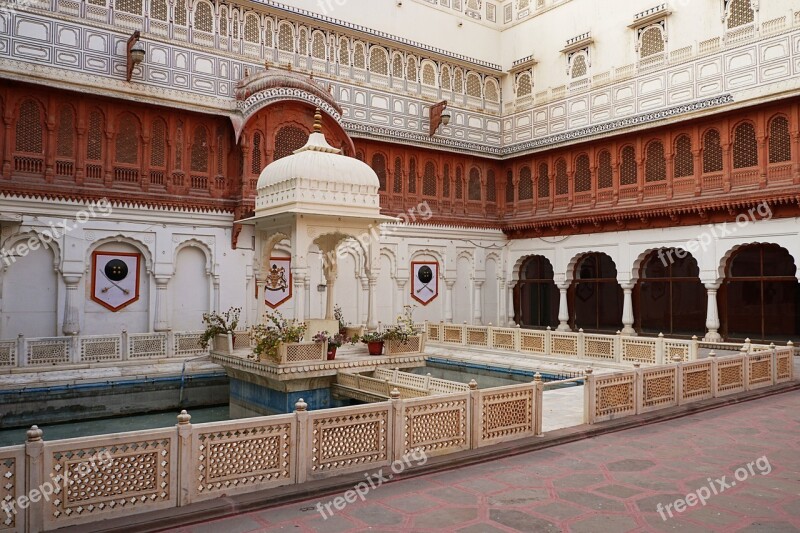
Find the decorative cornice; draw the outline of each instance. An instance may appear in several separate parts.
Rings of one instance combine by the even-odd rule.
[[[409,144],[428,149],[451,149],[458,152],[476,152],[485,157],[498,157],[503,153],[499,147],[491,147],[484,144],[457,140],[442,136],[429,137],[420,133],[416,133],[379,126],[370,125],[348,121],[344,121],[343,126],[348,133],[355,138],[363,138],[393,142],[404,141],[404,144]]]

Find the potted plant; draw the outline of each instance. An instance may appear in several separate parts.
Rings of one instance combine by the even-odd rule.
[[[251,328],[251,337],[255,340],[254,354],[261,360],[268,359],[280,364],[280,357],[278,352],[278,348],[281,343],[297,343],[301,342],[305,334],[307,327],[305,323],[296,324],[288,322],[279,312],[265,314],[266,324],[260,324],[256,325]]]
[[[327,332],[318,332],[312,339],[314,342],[323,343],[327,341],[328,345],[327,354],[327,360],[334,360],[336,355],[337,349],[346,343],[351,341],[341,333],[331,336]]]
[[[341,335],[345,335],[345,330],[347,326],[343,316],[343,312],[340,306],[338,304],[334,306],[334,317],[338,322],[339,328],[339,332]]]
[[[204,348],[208,348],[210,341],[220,335],[231,335],[233,346],[235,339],[235,331],[238,326],[241,310],[241,308],[235,308],[231,307],[227,312],[223,313],[212,312],[203,314],[203,321],[206,327],[200,340],[200,345]]]
[[[369,355],[377,356],[382,355],[384,344],[384,334],[377,332],[369,332],[360,337],[361,342],[368,345]]]

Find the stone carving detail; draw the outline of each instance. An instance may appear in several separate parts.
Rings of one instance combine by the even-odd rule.
[[[625,376],[620,378],[598,379],[596,386],[596,408],[595,413],[596,417],[606,417],[610,415],[623,414],[628,414],[635,411],[634,394],[634,385],[632,376]]]
[[[370,464],[381,463],[388,459],[388,433],[389,413],[388,406],[385,410],[321,417],[312,420],[311,459],[311,473],[319,473],[345,469],[356,466],[363,467]]]
[[[523,331],[520,332],[521,338],[520,347],[521,351],[537,353],[545,353],[545,333]]]
[[[666,370],[661,370],[653,372],[644,372],[642,376],[643,382],[643,392],[642,405],[645,407],[652,407],[675,402],[675,380],[676,366]]]
[[[482,392],[480,397],[481,437],[481,441],[490,441],[524,433],[535,433],[533,413],[534,405],[534,388],[530,385],[523,386],[512,386],[512,390],[503,390],[488,392]]]
[[[656,364],[656,354],[655,345],[647,342],[638,342],[628,339],[623,339],[622,346],[622,360],[625,361],[647,363]]]
[[[503,331],[493,330],[493,346],[497,348],[512,350],[514,349],[514,333],[507,331]]]
[[[449,326],[445,325],[444,328],[444,340],[445,342],[462,344],[462,328],[457,326]]]
[[[744,388],[744,363],[742,360],[732,361],[733,362],[718,363],[718,382],[717,387],[718,391],[727,391],[727,390]]]
[[[9,504],[19,496],[17,493],[18,479],[18,466],[23,467],[20,473],[24,478],[24,459],[21,463],[18,456],[12,452],[3,454],[0,458],[0,478],[4,481],[0,487],[0,500],[5,504]],[[16,513],[9,512],[4,514],[0,523],[0,529],[8,531],[15,531],[17,526]]]
[[[706,363],[702,367],[694,365],[693,370],[689,371],[684,370],[683,383],[682,398],[686,399],[709,395],[713,392],[711,380],[712,376],[710,363]]]
[[[749,384],[752,385],[763,383],[769,383],[772,378],[772,366],[770,357],[766,355],[766,358],[759,360],[750,360],[749,365],[749,371],[748,375],[749,379]]]
[[[167,339],[165,334],[131,334],[128,340],[128,359],[143,359],[165,357],[167,353]]]
[[[467,340],[467,344],[474,346],[488,346],[488,339],[487,330],[483,328],[474,328],[466,327]]]
[[[66,364],[70,362],[70,339],[66,338],[56,338],[52,339],[27,340],[27,363],[29,366],[42,365],[47,365]]]
[[[0,341],[0,367],[13,367],[17,366],[17,341]]]
[[[103,337],[81,337],[80,342],[80,358],[81,362],[96,362],[121,360],[121,338],[118,336],[105,336]]]
[[[563,336],[555,334],[551,334],[551,355],[557,355],[578,356],[578,350],[577,337],[571,336]]]
[[[612,339],[594,338],[586,336],[584,343],[584,355],[587,357],[614,360],[614,344]]]
[[[449,450],[449,452],[468,448],[467,432],[468,400],[467,396],[456,400],[426,400],[422,403],[406,404],[404,411],[404,453],[408,453],[416,449],[420,449],[426,452]]]
[[[186,333],[174,333],[174,355],[177,357],[196,355],[201,355],[207,353],[207,349],[203,348],[200,344],[202,336],[202,332],[190,332]]]

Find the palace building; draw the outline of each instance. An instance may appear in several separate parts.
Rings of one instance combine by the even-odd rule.
[[[348,322],[373,326],[394,321],[405,305],[415,305],[414,320],[645,335],[784,342],[800,338],[800,5],[791,0],[674,0],[669,2],[566,0],[259,0],[4,0],[0,9],[0,154],[0,339],[202,330],[202,314],[241,306],[243,320],[253,325],[268,307],[298,320],[326,314],[332,301],[325,295],[336,279],[335,299]],[[362,160],[379,180],[379,247],[370,259],[359,245],[342,247],[332,271],[323,268],[325,250],[316,244],[297,250],[289,236],[265,243],[251,221],[263,203],[295,202],[297,220],[324,211],[333,228],[337,211],[366,207],[370,183],[358,166],[331,164],[325,189],[307,182],[298,162],[285,190],[263,169],[303,148]],[[318,108],[324,139],[310,142]]]

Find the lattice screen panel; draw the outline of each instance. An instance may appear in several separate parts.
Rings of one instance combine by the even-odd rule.
[[[195,130],[193,143],[191,149],[191,170],[194,172],[202,172],[207,173],[209,168],[209,157],[208,134],[205,128],[199,125]]]
[[[605,149],[599,154],[598,161],[598,189],[602,189],[611,188],[613,185],[613,170],[611,157],[611,153]]]
[[[648,182],[666,181],[666,163],[663,143],[660,141],[653,141],[648,144],[646,151],[645,170],[645,181]]]
[[[538,188],[537,193],[539,198],[544,198],[549,197],[550,191],[550,187],[549,172],[547,163],[542,163],[539,165]]]
[[[754,12],[751,5],[751,0],[729,0],[728,5],[727,29],[731,29],[746,25],[754,22],[755,18]]]
[[[206,32],[213,32],[213,16],[211,6],[204,2],[198,2],[195,7],[194,26],[198,30]]]
[[[588,155],[582,154],[576,158],[575,166],[575,192],[585,192],[591,190],[591,178],[590,163]]]
[[[454,76],[453,87],[453,91],[457,93],[464,93],[464,85],[463,74],[460,69],[456,69]]]
[[[468,199],[470,200],[477,201],[481,200],[481,190],[480,173],[477,168],[472,168],[470,171],[468,191]]]
[[[491,169],[487,171],[486,190],[486,198],[488,202],[496,202],[497,198],[496,185],[496,180],[494,171]]]
[[[445,164],[444,167],[442,195],[444,198],[448,198],[450,195],[450,169],[449,165]]]
[[[403,78],[403,60],[401,55],[395,54],[392,61],[392,73],[393,77],[398,78]]]
[[[325,37],[323,33],[319,32],[314,32],[312,36],[312,43],[311,52],[313,57],[319,59],[326,59],[326,48]]]
[[[473,73],[469,73],[467,77],[467,95],[473,97],[480,98],[482,94],[481,87],[481,80],[478,75]]]
[[[440,85],[443,90],[449,90],[452,88],[451,79],[451,75],[449,67],[444,66],[441,68],[440,81]]]
[[[57,142],[57,155],[61,157],[66,157],[70,158],[74,157],[74,141],[75,137],[74,124],[74,112],[71,106],[65,105],[60,108]]]
[[[166,0],[151,0],[150,7],[150,18],[155,20],[162,21],[166,22],[168,15],[168,9]]]
[[[733,154],[733,165],[735,169],[753,167],[758,166],[758,142],[757,144],[755,129],[752,123],[744,122],[737,126],[734,132],[734,139],[732,148]]]
[[[274,161],[292,154],[296,150],[303,147],[308,137],[307,133],[298,127],[294,126],[285,126],[278,131],[275,142],[275,146]]]
[[[631,146],[626,146],[621,152],[620,181],[620,185],[632,185],[637,183],[637,167],[635,149]]]
[[[394,167],[393,184],[393,190],[396,194],[402,192],[403,177],[402,162],[401,158],[396,158]]]
[[[251,161],[251,173],[259,176],[264,167],[262,163],[262,136],[260,132],[254,132],[253,141]]]
[[[586,56],[582,54],[576,54],[573,59],[571,72],[571,76],[573,79],[585,76],[588,71],[588,67],[587,63]]]
[[[412,194],[416,193],[417,174],[416,163],[416,159],[412,158],[409,165],[408,184],[408,192]]]
[[[665,50],[665,46],[663,34],[661,26],[657,25],[648,28],[643,31],[640,38],[640,57],[645,58],[659,54],[663,54]]]
[[[417,71],[416,60],[412,57],[408,57],[406,65],[406,77],[408,81],[415,82],[417,81]]]
[[[675,146],[674,171],[674,177],[676,178],[692,176],[694,175],[694,158],[692,152],[692,145],[690,137],[687,135],[681,135],[677,140]]]
[[[361,43],[355,43],[354,47],[353,62],[353,67],[361,69],[366,69],[366,55],[364,45]]]
[[[20,107],[19,116],[16,126],[16,142],[15,149],[18,152],[33,153],[43,153],[43,128],[41,114],[41,109],[38,103],[31,99],[23,101]]]
[[[388,75],[388,55],[385,49],[375,46],[370,51],[370,71],[377,74],[384,75]]]
[[[349,41],[343,37],[339,42],[339,63],[342,65],[349,66],[350,64],[349,45]]]
[[[139,139],[138,126],[134,117],[129,114],[125,114],[120,120],[119,129],[116,135],[115,144],[115,161],[119,163],[134,164],[138,164]]]
[[[487,80],[485,87],[484,97],[487,101],[496,103],[500,101],[500,98],[498,86],[493,80]]]
[[[426,162],[423,178],[422,191],[423,195],[428,196],[436,196],[437,190],[437,186],[434,163],[430,162]]]
[[[385,156],[382,154],[374,154],[372,160],[372,167],[378,177],[379,181],[379,186],[380,190],[386,190],[386,186],[387,168]]]
[[[455,195],[455,199],[463,199],[463,178],[462,171],[461,167],[457,167],[456,172]]]
[[[522,97],[530,95],[532,92],[532,84],[530,75],[528,73],[524,73],[519,76],[517,83],[517,97]]]
[[[245,16],[244,33],[244,40],[251,43],[260,43],[260,32],[259,21],[257,16],[253,14],[248,14]]]
[[[723,157],[719,131],[715,129],[711,129],[704,135],[703,148],[703,173],[720,172],[723,170]]]
[[[567,172],[567,164],[565,159],[561,158],[555,162],[555,195],[564,195],[569,193],[569,180]]]
[[[782,116],[777,116],[770,122],[769,135],[769,163],[776,163],[791,161],[791,139],[789,131],[789,124],[787,118]]]
[[[521,168],[518,189],[519,187],[519,200],[529,200],[533,198],[533,186],[532,173],[530,167],[526,167]],[[513,202],[513,185],[511,189],[512,191],[510,201]],[[508,194],[507,195],[507,201],[509,201]]]
[[[187,11],[185,3],[181,0],[177,0],[175,4],[174,13],[174,24],[182,26],[187,26]]]

